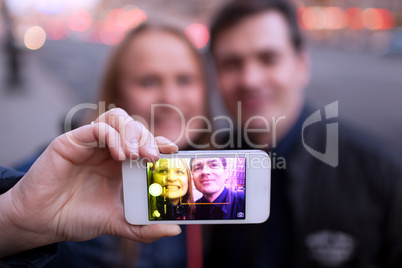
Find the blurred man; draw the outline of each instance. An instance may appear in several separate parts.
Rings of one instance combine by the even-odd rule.
[[[311,110],[305,103],[304,91],[309,80],[309,63],[294,7],[286,1],[267,0],[263,1],[236,1],[223,8],[216,18],[211,30],[211,50],[217,67],[219,86],[226,107],[243,131],[235,132],[245,134],[241,137],[229,137],[223,142],[232,148],[263,148],[272,155],[271,215],[267,222],[261,225],[215,226],[205,230],[210,234],[206,248],[206,266],[214,267],[402,267],[402,173],[397,160],[379,146],[379,142],[348,128],[342,122],[329,124],[322,122],[320,111]],[[337,117],[337,106],[335,102],[325,108],[324,119]],[[280,157],[286,160],[281,166],[276,166],[274,161]]]
[[[195,220],[212,219],[243,219],[245,206],[244,201],[244,193],[233,192],[225,187],[225,183],[228,176],[226,169],[227,162],[225,158],[196,158],[191,161],[191,167],[195,188],[202,193],[203,197],[196,201],[197,205],[195,216]]]

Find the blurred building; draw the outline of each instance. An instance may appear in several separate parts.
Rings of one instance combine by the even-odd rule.
[[[402,1],[398,0],[383,0],[379,1],[353,0],[306,0],[302,2],[298,2],[299,6],[299,19],[301,27],[306,31],[312,43],[341,49],[351,51],[361,51],[378,54],[383,54],[397,51],[394,49],[402,40],[398,40],[400,35],[402,23]],[[400,52],[402,52],[402,43]]]
[[[40,1],[28,0],[9,0],[5,1],[10,8],[10,14],[15,22],[15,26],[13,30],[15,36],[20,46],[33,50],[38,49],[43,45],[45,41],[40,42],[34,46],[31,45],[32,40],[28,40],[28,44],[25,36],[28,30],[34,26],[39,27],[46,33],[45,39],[50,40],[57,40],[72,39],[87,42],[103,43],[107,45],[115,45],[119,43],[127,30],[131,29],[150,18],[155,19],[163,17],[167,17],[173,20],[180,21],[183,27],[196,23],[204,25],[206,29],[212,16],[219,7],[229,0],[191,0],[187,1],[167,0],[139,0],[135,1],[123,0],[114,1],[106,0],[84,0],[80,1],[76,0],[67,1],[63,0],[44,0]]]
[[[227,188],[231,189],[233,191],[240,191],[244,190],[245,186],[245,158],[232,158],[230,159],[228,158],[226,169],[228,173],[228,177],[226,183],[225,183]]]

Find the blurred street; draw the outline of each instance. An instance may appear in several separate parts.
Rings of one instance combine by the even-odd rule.
[[[2,150],[0,156],[0,165],[10,166],[32,155],[61,133],[65,115],[75,105],[85,102],[95,102],[104,66],[110,51],[110,47],[105,45],[70,41],[54,41],[46,43],[42,49],[35,51],[25,51],[21,54],[23,86],[13,89],[7,88],[4,83],[5,65],[3,54],[1,55],[0,74],[1,72],[0,111],[1,136],[0,143]],[[313,73],[311,84],[307,92],[308,99],[319,108],[339,99],[340,117],[385,140],[390,144],[402,150],[402,107],[400,103],[402,96],[402,57],[378,56],[361,53],[355,53],[319,48],[311,48]]]
[[[350,53],[342,51],[334,51],[322,49],[312,49],[312,62],[313,68],[311,84],[307,92],[308,99],[321,108],[339,99],[339,114],[340,118],[345,120],[356,126],[385,140],[390,144],[402,151],[402,107],[400,103],[402,96],[402,57],[393,55],[385,56],[377,56],[360,53]]]
[[[33,51],[21,51],[21,66],[22,84],[15,88],[7,87],[4,80],[6,75],[5,56],[1,55],[2,61],[0,65],[1,80],[0,103],[1,144],[2,152],[8,152],[0,154],[0,164],[6,166],[18,163],[40,150],[56,137],[62,133],[65,115],[74,106],[80,103],[89,101],[94,102],[97,84],[101,73],[102,61],[106,58],[109,47],[102,45],[83,43],[74,43],[70,41],[47,42],[43,50]]]
[[[88,43],[80,41],[74,41],[64,40],[66,41],[47,42],[43,50],[38,50],[38,58],[46,73],[54,77],[62,84],[68,87],[73,98],[76,104],[84,102],[93,102],[97,97],[96,93],[102,78],[103,68],[105,66],[111,47],[101,44]]]

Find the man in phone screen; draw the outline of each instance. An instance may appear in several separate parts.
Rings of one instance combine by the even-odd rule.
[[[245,219],[244,209],[245,211],[244,192],[234,192],[225,187],[225,183],[228,176],[226,168],[227,163],[225,158],[196,158],[191,161],[191,167],[195,188],[203,194],[203,197],[196,201],[195,220],[214,219]]]

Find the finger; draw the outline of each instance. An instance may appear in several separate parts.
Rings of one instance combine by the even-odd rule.
[[[51,145],[59,153],[68,157],[75,156],[72,160],[80,162],[85,160],[93,154],[93,149],[100,147],[105,147],[107,146],[112,157],[116,160],[124,160],[125,156],[124,151],[121,145],[120,136],[116,129],[105,123],[101,122],[95,124],[87,125],[66,133],[65,135],[62,135],[60,139],[56,139]]]
[[[137,124],[141,130],[141,139],[139,142],[139,150],[141,157],[146,158],[151,161],[157,161],[159,158],[159,151],[156,140],[155,139],[151,132],[147,130],[145,126],[140,122],[136,121]]]
[[[97,118],[94,122],[103,122],[109,125],[114,128],[119,132],[121,144],[123,148],[125,155],[134,159],[138,158],[139,154],[138,153],[138,141],[141,136],[141,131],[134,122],[134,121],[123,109],[119,108],[115,108],[104,113]]]
[[[100,142],[99,147],[106,145],[109,150],[110,153],[113,158],[118,161],[123,161],[127,158],[126,157],[124,150],[122,146],[121,137],[116,129],[105,123],[101,122],[91,125],[92,127],[93,133],[96,139],[96,140]]]
[[[152,225],[138,226],[133,225],[129,227],[130,231],[126,238],[137,241],[145,243],[150,243],[160,238],[164,237],[168,237],[177,235],[181,233],[181,229],[179,225],[165,224],[150,224]]]
[[[139,122],[133,120],[127,113],[127,112],[120,108],[116,108],[102,114],[95,122],[104,122],[112,126],[119,132],[123,146],[124,151],[127,157],[135,159],[139,156],[155,161],[159,158],[159,152],[156,146],[153,135]]]
[[[178,146],[168,139],[164,137],[160,136],[154,138],[158,146],[159,151],[162,153],[168,154],[171,153],[176,153],[178,150]]]
[[[120,216],[113,217],[109,225],[108,231],[106,233],[120,236],[124,237],[128,239],[146,243],[149,243],[163,237],[168,237],[177,235],[181,233],[181,228],[177,225],[164,225],[160,224],[141,226],[128,224],[123,215]]]
[[[160,238],[164,237],[168,237],[175,236],[181,233],[181,229],[179,225],[171,225],[153,224],[155,225],[139,226],[138,227],[138,236],[137,236],[141,241],[142,242],[146,243],[150,243]]]

